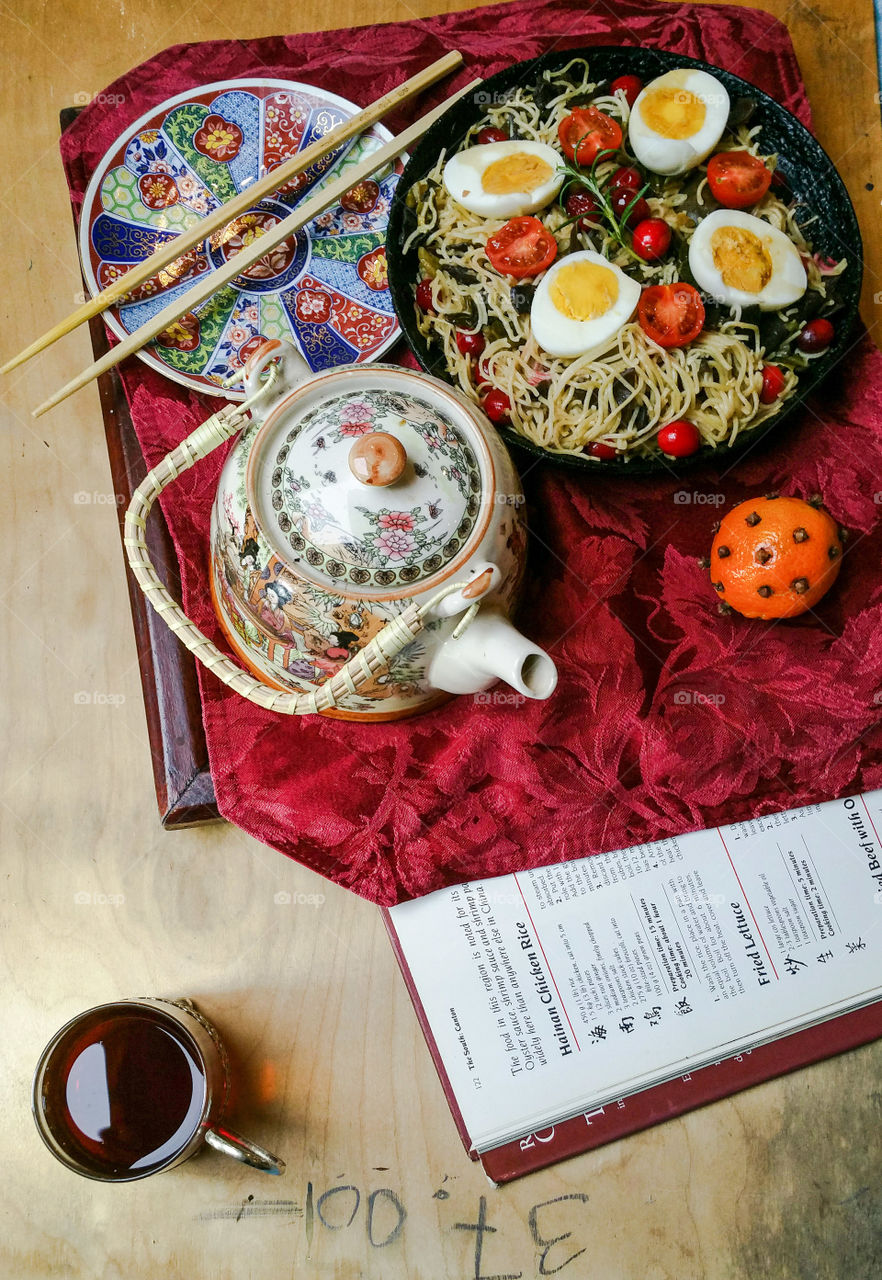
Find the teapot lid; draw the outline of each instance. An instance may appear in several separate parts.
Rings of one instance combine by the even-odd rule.
[[[494,493],[495,481],[490,453],[471,408],[435,379],[396,366],[376,366],[331,371],[302,385],[273,410],[252,443],[246,476],[247,498],[261,532],[278,556],[302,576],[337,595],[380,598],[412,595],[414,585],[444,579],[464,561],[481,540],[489,518],[489,503],[481,495]]]

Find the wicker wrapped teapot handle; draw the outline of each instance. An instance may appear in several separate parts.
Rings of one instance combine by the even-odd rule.
[[[310,692],[276,691],[255,679],[226,656],[187,617],[178,603],[170,596],[154,569],[145,540],[147,518],[157,497],[177,477],[237,433],[247,422],[247,406],[254,398],[245,404],[229,405],[203,423],[152,469],[134,492],[125,517],[124,544],[132,573],[153,608],[194,656],[227,686],[260,707],[287,715],[315,713],[335,708],[338,702],[387,670],[391,659],[419,634],[431,612],[444,598],[470,585],[466,581],[449,584],[424,604],[412,604],[376,634],[373,640],[322,686]],[[476,606],[472,603],[463,622],[469,619]]]

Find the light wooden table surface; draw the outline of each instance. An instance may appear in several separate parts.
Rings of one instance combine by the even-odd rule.
[[[82,330],[4,381],[1,444],[6,497],[0,597],[4,660],[1,801],[4,861],[0,955],[3,995],[0,1156],[6,1177],[0,1231],[0,1275],[33,1278],[370,1276],[387,1280],[551,1275],[627,1280],[758,1277],[768,1280],[863,1279],[880,1275],[882,1043],[763,1087],[494,1192],[463,1152],[375,909],[226,826],[164,834],[157,822],[136,658],[95,386],[36,424],[27,411],[92,359]],[[3,358],[69,311],[81,286],[57,141],[59,108],[86,100],[134,64],[172,43],[403,19],[463,5],[432,0],[284,4],[271,0],[243,11],[202,0],[68,1],[0,0],[3,82]],[[104,1187],[69,1174],[42,1148],[29,1113],[30,1074],[45,1040],[75,1011],[118,996],[190,994],[225,1031],[242,1061],[246,1101],[236,1118],[241,1128],[288,1159],[288,1175],[275,1181],[207,1152],[178,1170],[136,1184]],[[880,116],[870,0],[775,0],[767,6],[790,26],[815,112],[817,132],[847,181],[863,226],[868,261],[863,317],[873,327],[882,302]],[[282,892],[325,895],[321,905],[278,905]],[[483,1196],[489,1225],[477,1257],[475,1223]],[[304,1212],[309,1189],[322,1210],[309,1232]]]

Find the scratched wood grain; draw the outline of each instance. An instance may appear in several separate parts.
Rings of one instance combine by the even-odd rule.
[[[27,411],[90,360],[87,335],[78,332],[4,382],[2,448],[6,520],[0,607],[4,661],[0,796],[4,861],[0,950],[5,1032],[0,1045],[0,1158],[6,1171],[0,1235],[0,1273],[22,1280],[272,1276],[372,1277],[413,1280],[550,1274],[620,1280],[873,1276],[882,1219],[880,1147],[882,1044],[734,1098],[496,1192],[464,1155],[374,909],[229,828],[163,833],[157,825],[143,709],[96,391],[92,386],[35,426]],[[69,1015],[94,1002],[143,993],[191,994],[228,1034],[242,1081],[238,1126],[287,1158],[288,1174],[274,1181],[208,1154],[144,1183],[109,1188],[69,1175],[40,1146],[29,1112],[29,1079],[43,1042]],[[56,139],[59,107],[83,101],[138,61],[176,41],[262,35],[328,25],[328,7],[313,0],[294,6],[270,0],[248,12],[207,3],[2,0],[0,34],[4,80],[3,262],[4,358],[69,309],[81,287]],[[818,134],[845,176],[862,223],[867,248],[866,323],[875,328],[882,281],[880,134],[871,5],[831,0],[813,6],[779,0],[767,6],[789,24],[815,110]],[[332,16],[341,25],[401,19],[463,5],[339,0]]]

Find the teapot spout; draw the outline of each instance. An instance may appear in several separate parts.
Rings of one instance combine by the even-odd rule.
[[[432,656],[428,671],[429,684],[446,692],[457,694],[478,693],[500,679],[524,697],[540,700],[547,699],[554,692],[558,677],[554,662],[543,650],[521,635],[499,608],[484,606],[459,638],[449,637]]]

